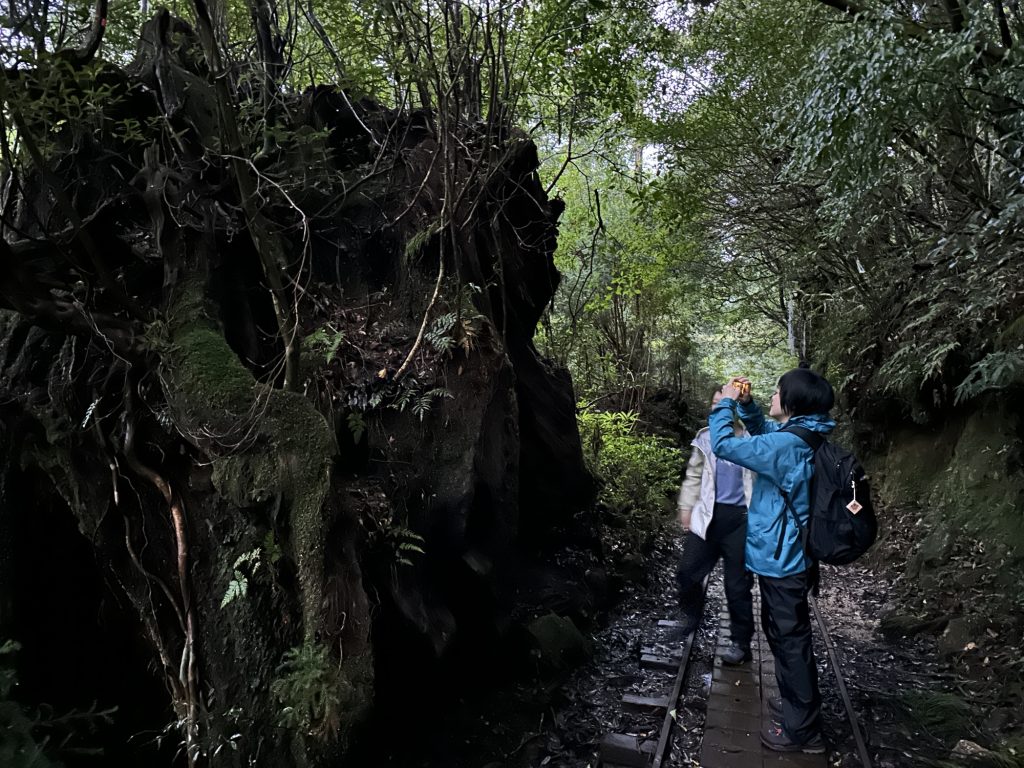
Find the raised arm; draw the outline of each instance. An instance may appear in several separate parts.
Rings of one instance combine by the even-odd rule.
[[[733,424],[733,413],[738,404],[730,398],[723,398],[712,410],[709,419],[710,434],[713,451],[719,459],[724,459],[766,476],[774,483],[781,484],[788,468],[779,464],[779,451],[772,444],[781,439],[785,439],[784,435],[764,434],[741,438],[735,435]]]
[[[738,402],[737,412],[748,432],[753,435],[767,434],[778,430],[781,426],[776,422],[772,421],[765,418],[762,408],[751,398],[747,403]]]

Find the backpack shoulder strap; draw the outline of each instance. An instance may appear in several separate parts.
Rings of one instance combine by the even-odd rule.
[[[791,514],[799,533],[799,537],[806,555],[806,528],[800,524],[798,516],[787,493],[780,486],[779,488],[784,504],[782,521],[778,543],[774,555],[774,560],[780,560],[788,521],[787,512]],[[779,430],[795,434],[803,440],[815,453],[826,441],[825,437],[818,433],[797,425],[788,425]]]
[[[787,512],[791,513],[799,531],[800,527],[799,520],[786,492],[780,488],[779,488],[784,504],[783,513],[782,513],[778,543],[774,553],[774,559],[779,561],[784,544],[785,538],[789,518]]]
[[[812,448],[815,453],[827,439],[821,434],[797,425],[787,425],[778,431],[781,431],[793,433],[799,437]]]

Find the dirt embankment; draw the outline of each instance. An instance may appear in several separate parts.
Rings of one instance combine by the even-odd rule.
[[[1024,471],[1021,415],[1010,401],[992,398],[969,410],[951,413],[941,425],[931,428],[912,425],[886,431],[881,449],[868,460],[876,495],[881,503],[881,539],[869,561],[877,584],[860,584],[865,609],[877,622],[877,643],[883,654],[863,665],[862,680],[872,691],[883,720],[892,721],[891,740],[921,761],[947,760],[954,765],[1017,765],[1024,761],[1024,661],[1024,546]],[[876,665],[892,669],[900,681],[895,687],[877,674]]]

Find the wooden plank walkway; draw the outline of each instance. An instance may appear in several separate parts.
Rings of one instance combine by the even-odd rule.
[[[779,695],[771,652],[759,625],[760,613],[755,601],[755,615],[758,625],[752,644],[753,661],[735,668],[722,663],[721,653],[729,646],[730,622],[727,611],[722,610],[714,662],[711,693],[707,705],[707,715],[700,759],[700,768],[828,768],[827,754],[778,753],[764,748],[760,742],[760,728],[771,719],[767,706],[768,698]]]

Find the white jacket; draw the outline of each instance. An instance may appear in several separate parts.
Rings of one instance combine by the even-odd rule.
[[[696,435],[691,443],[692,449],[685,476],[681,486],[677,504],[679,512],[690,509],[689,530],[704,540],[708,527],[712,519],[716,495],[715,474],[717,460],[712,450],[708,428],[703,428]],[[743,468],[743,484],[745,503],[749,507],[753,486],[754,472]],[[744,430],[743,437],[750,436]]]

